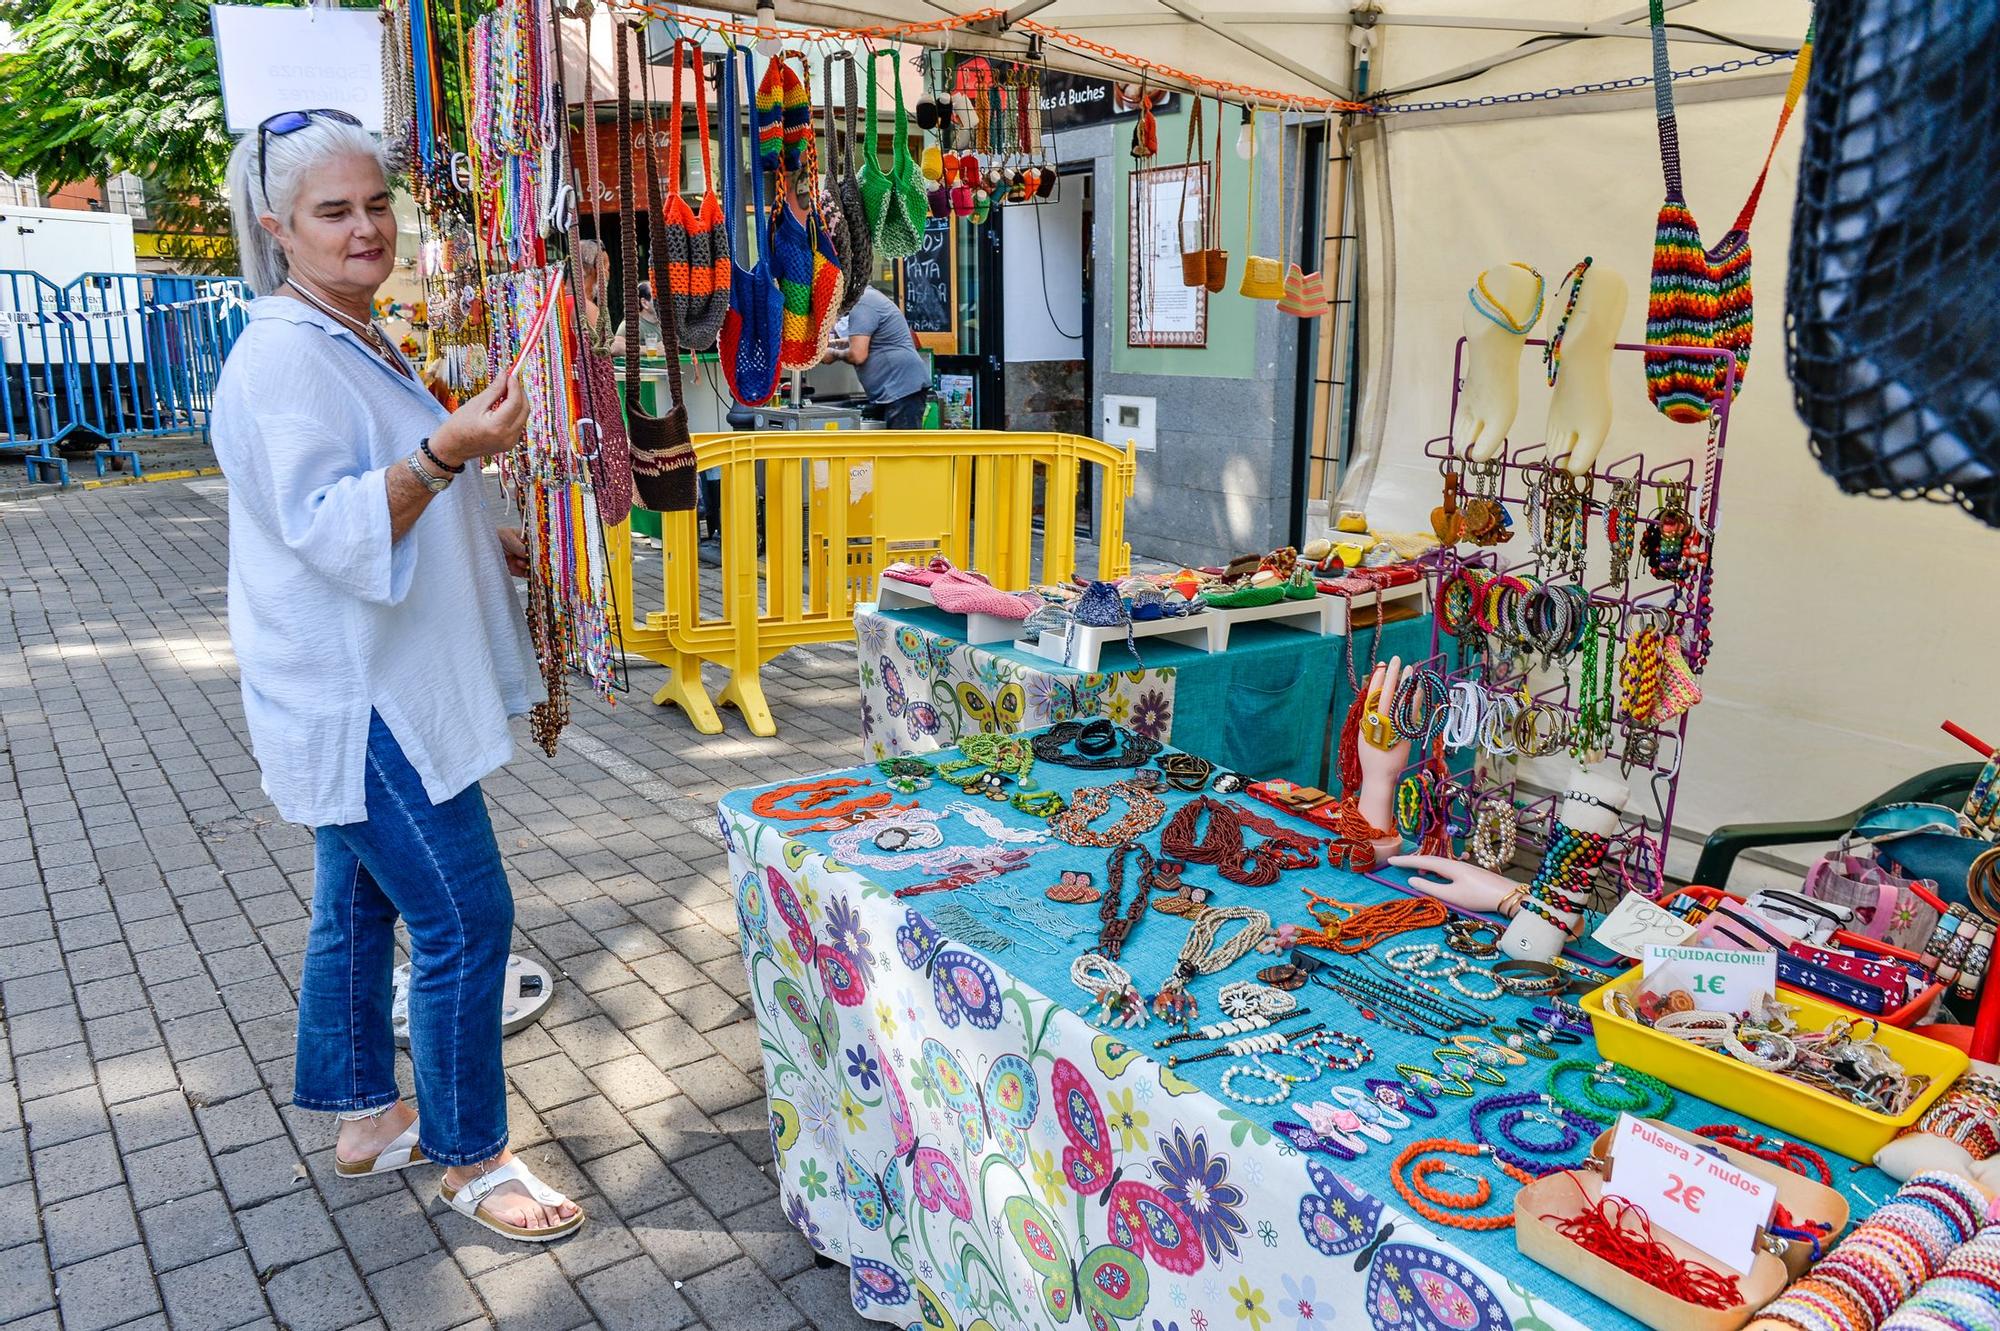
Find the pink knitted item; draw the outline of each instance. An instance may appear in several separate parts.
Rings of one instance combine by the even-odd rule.
[[[938,608],[954,614],[982,614],[1013,620],[1023,620],[1040,605],[1039,599],[1028,594],[1011,594],[997,590],[980,574],[952,569],[930,585]]]
[[[1652,719],[1653,725],[1663,725],[1680,716],[1702,700],[1702,692],[1687,662],[1679,636],[1668,636],[1663,645],[1662,680],[1662,695]]]
[[[896,580],[924,586],[932,586],[944,575],[955,572],[949,560],[941,556],[935,556],[923,567],[900,561],[891,564],[883,570],[883,576]]]

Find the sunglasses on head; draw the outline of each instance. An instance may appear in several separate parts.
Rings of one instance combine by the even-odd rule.
[[[328,108],[283,111],[266,118],[258,125],[258,148],[260,189],[269,207],[266,161],[266,148],[269,138],[286,136],[306,128],[316,115],[357,127],[362,124],[357,117],[343,110]]]

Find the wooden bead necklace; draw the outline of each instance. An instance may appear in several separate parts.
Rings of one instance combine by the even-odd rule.
[[[1102,787],[1083,787],[1074,792],[1069,807],[1049,820],[1050,830],[1061,839],[1073,845],[1088,847],[1124,847],[1135,837],[1157,826],[1165,812],[1164,804],[1153,791],[1153,785],[1139,776]],[[1130,812],[1104,831],[1093,830],[1088,824],[1108,811],[1114,798],[1123,798],[1130,807]]]
[[[1491,1216],[1465,1215],[1488,1204],[1495,1194],[1491,1180],[1441,1159],[1425,1159],[1438,1154],[1474,1158],[1491,1158],[1490,1148],[1442,1138],[1413,1141],[1393,1160],[1391,1172],[1392,1183],[1403,1200],[1422,1217],[1443,1226],[1474,1231],[1491,1231],[1513,1227],[1514,1221],[1511,1206],[1504,1214]],[[1471,1193],[1448,1193],[1428,1183],[1431,1176],[1442,1172],[1474,1183]],[[1532,1175],[1503,1161],[1495,1161],[1502,1171],[1523,1185],[1534,1181]]]
[[[1161,830],[1160,843],[1163,852],[1185,862],[1212,866],[1227,880],[1245,886],[1265,886],[1276,882],[1283,871],[1314,866],[1319,862],[1311,840],[1246,811],[1204,795],[1182,806]],[[1254,823],[1263,827],[1252,827],[1268,837],[1253,850],[1245,848],[1244,827]],[[1206,833],[1200,831],[1204,815],[1208,818]]]
[[[798,821],[848,816],[862,811],[882,808],[894,801],[894,792],[884,790],[835,802],[836,798],[848,791],[871,785],[865,778],[832,777],[813,781],[789,783],[760,793],[751,801],[751,812],[758,817],[783,821]],[[796,798],[797,802],[787,808],[786,801]]]
[[[1099,904],[1100,931],[1097,952],[1109,960],[1116,961],[1128,936],[1144,913],[1152,889],[1156,862],[1152,854],[1137,842],[1124,842],[1112,850],[1107,863],[1105,892]],[[1139,874],[1130,905],[1124,905],[1125,863],[1127,855],[1136,853],[1139,858]]]

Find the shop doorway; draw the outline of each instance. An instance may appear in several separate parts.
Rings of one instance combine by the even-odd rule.
[[[1011,205],[998,211],[1001,309],[998,360],[1003,427],[1009,430],[1092,434],[1094,325],[1094,163],[1061,173],[1055,198],[1040,203]],[[1077,508],[1079,532],[1087,535],[1093,528],[1091,469],[1080,476]]]

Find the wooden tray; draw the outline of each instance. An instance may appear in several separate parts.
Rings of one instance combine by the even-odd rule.
[[[1655,1331],[1741,1331],[1757,1311],[1780,1293],[1791,1278],[1785,1263],[1767,1252],[1757,1251],[1751,1272],[1741,1277],[1738,1285],[1745,1302],[1724,1311],[1693,1306],[1621,1270],[1563,1237],[1543,1215],[1566,1217],[1580,1213],[1600,1198],[1602,1185],[1593,1171],[1556,1172],[1521,1188],[1516,1197],[1514,1233],[1520,1253],[1616,1307]],[[1654,1234],[1679,1256],[1713,1266],[1715,1261],[1658,1227]]]

